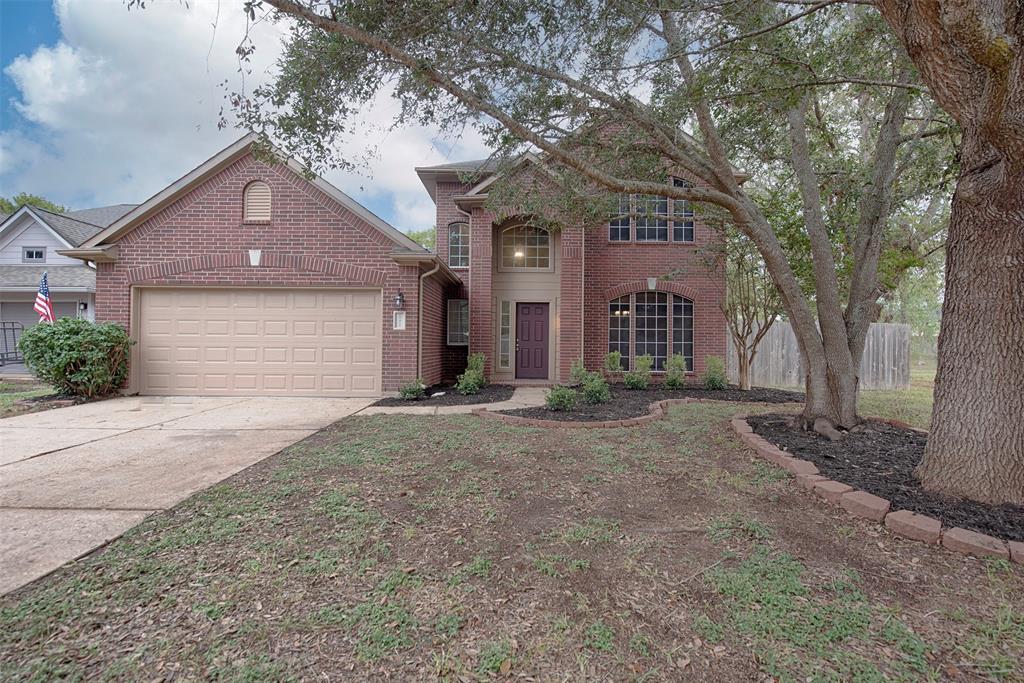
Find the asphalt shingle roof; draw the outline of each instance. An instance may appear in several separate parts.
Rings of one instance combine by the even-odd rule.
[[[96,225],[61,214],[36,207],[32,207],[32,211],[37,212],[46,223],[72,246],[77,246],[83,243],[103,230],[102,226]]]
[[[39,266],[17,265],[0,265],[0,289],[17,288],[37,288],[44,271],[48,273],[48,284],[51,290],[60,290],[66,288],[85,288],[91,291],[95,290],[96,275],[93,269],[83,264],[79,266]]]
[[[104,228],[108,227],[137,206],[136,204],[117,204],[113,205],[79,210],[68,211],[64,215],[86,223]]]
[[[495,170],[498,165],[497,161],[490,159],[480,159],[478,160],[473,160],[450,163],[426,167],[420,167],[419,170],[443,171],[468,172],[480,171],[482,172]]]

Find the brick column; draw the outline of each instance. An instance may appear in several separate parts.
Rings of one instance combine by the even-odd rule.
[[[469,284],[470,330],[469,353],[483,352],[486,356],[485,372],[489,378],[493,366],[495,349],[492,298],[493,259],[492,254],[493,237],[492,216],[482,208],[473,208],[470,221],[470,263]]]
[[[559,356],[557,379],[561,381],[567,380],[572,362],[583,355],[584,264],[583,231],[581,225],[563,227],[560,237],[560,262]]]

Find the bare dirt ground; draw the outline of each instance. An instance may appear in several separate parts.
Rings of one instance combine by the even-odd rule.
[[[729,416],[752,407],[735,404],[692,404],[673,407],[668,418],[639,429],[597,430],[523,429],[469,417],[357,416],[343,420],[167,512],[156,515],[100,552],[0,600],[0,678],[7,680],[340,680],[733,681],[1024,680],[1024,571],[1005,562],[976,560],[894,537],[876,525],[853,519],[796,487],[785,473],[753,458],[727,428]]]

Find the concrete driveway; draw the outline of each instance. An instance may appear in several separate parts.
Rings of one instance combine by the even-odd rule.
[[[374,399],[286,398],[199,398],[129,397],[97,402],[0,420],[0,595],[46,574],[123,533],[153,512],[171,507],[185,498],[257,462],[333,422],[366,408]]]

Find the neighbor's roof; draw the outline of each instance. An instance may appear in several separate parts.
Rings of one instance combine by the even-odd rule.
[[[94,291],[96,280],[95,270],[84,264],[83,265],[59,266],[0,265],[0,289],[6,290],[17,289],[24,289],[28,291],[33,291],[38,288],[43,272],[48,273],[48,285],[51,290],[58,291],[70,289]]]
[[[43,221],[55,232],[70,245],[77,246],[101,232],[105,227],[71,217],[67,214],[61,214],[33,206],[29,209]]]
[[[122,217],[137,206],[136,204],[116,204],[114,205],[69,211],[63,214],[67,216],[86,223],[105,228]]]

